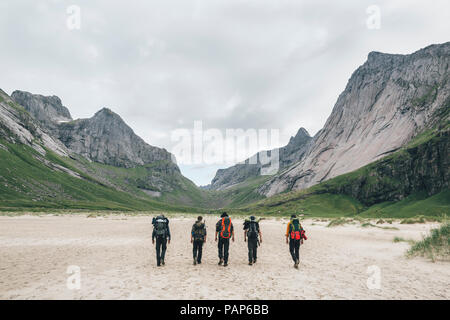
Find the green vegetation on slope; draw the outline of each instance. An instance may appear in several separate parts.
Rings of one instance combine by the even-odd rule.
[[[32,148],[25,145],[8,143],[0,139],[0,143],[9,150],[0,149],[0,210],[4,211],[15,210],[28,210],[39,211],[53,209],[74,209],[132,211],[175,211],[182,212],[195,210],[182,206],[175,206],[160,202],[137,198],[127,193],[118,191],[99,182],[77,169],[66,165],[62,158],[50,152],[44,158]],[[78,174],[81,178],[70,175],[57,165],[63,166]]]
[[[362,213],[362,216],[369,217],[382,217],[405,218],[418,215],[429,216],[442,216],[448,214],[450,210],[450,190],[446,189],[437,194],[429,197],[424,191],[415,193],[397,202],[393,201],[376,204],[370,207]]]

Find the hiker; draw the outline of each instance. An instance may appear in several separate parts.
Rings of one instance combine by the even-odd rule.
[[[206,241],[206,239],[207,233],[205,223],[201,220],[203,220],[202,216],[197,217],[197,221],[193,224],[191,234],[191,243],[193,243],[193,263],[194,265],[199,264],[201,264],[202,254],[202,249],[203,245]]]
[[[299,220],[295,215],[291,215],[291,219],[287,226],[286,237],[286,243],[289,243],[289,247],[290,253],[294,262],[294,267],[298,269],[299,261],[299,253],[300,245],[303,244],[303,239],[307,240],[304,229],[302,227]],[[289,237],[289,242],[288,240]]]
[[[262,243],[262,234],[259,227],[259,223],[254,216],[250,216],[250,220],[246,220],[244,223],[244,242],[247,241],[248,243],[248,251],[249,265],[256,263],[257,259],[257,248],[260,243]]]
[[[170,245],[171,236],[169,226],[169,221],[164,215],[160,215],[153,219],[152,223],[153,225],[152,240],[152,244],[155,244],[155,237],[156,239],[156,250],[157,266],[165,265],[165,256],[167,245],[167,241]]]
[[[220,261],[219,261],[218,265],[223,265],[224,267],[228,266],[229,249],[230,241],[230,237],[234,243],[234,229],[231,220],[226,212],[221,214],[221,219],[217,222],[216,226],[215,239],[216,243],[218,240],[218,253]],[[219,239],[217,238],[219,234]]]

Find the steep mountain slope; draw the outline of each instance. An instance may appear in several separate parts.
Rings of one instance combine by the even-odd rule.
[[[255,178],[261,175],[261,169],[263,166],[260,160],[260,152],[251,158],[247,159],[241,163],[225,169],[219,169],[216,174],[209,187],[210,189],[217,190],[222,190],[228,188],[251,178]],[[304,128],[300,128],[295,136],[291,138],[288,144],[284,147],[278,149],[279,155],[279,163],[280,169],[285,168],[296,162],[301,160],[307,149],[308,144],[312,138]],[[273,151],[271,150],[267,152],[270,157]]]
[[[366,62],[353,73],[344,91],[339,97],[334,108],[323,129],[314,136],[306,155],[298,163],[279,173],[259,188],[258,193],[269,196],[286,191],[303,189],[345,173],[350,172],[379,159],[399,149],[433,122],[433,114],[450,107],[450,86],[449,79],[450,43],[430,46],[408,55],[385,54],[371,51]]]

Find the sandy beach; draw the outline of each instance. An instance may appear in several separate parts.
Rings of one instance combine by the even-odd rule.
[[[300,249],[301,260],[299,270],[294,269],[284,237],[287,220],[265,220],[260,223],[263,234],[263,241],[258,253],[258,263],[253,266],[247,266],[247,247],[243,240],[242,220],[233,220],[236,232],[236,241],[230,245],[230,259],[228,268],[218,266],[217,247],[214,241],[214,227],[217,217],[207,217],[208,240],[204,248],[203,264],[192,266],[192,246],[189,239],[193,218],[171,218],[170,223],[173,239],[167,250],[166,266],[157,268],[154,248],[151,243],[151,216],[110,216],[91,218],[79,215],[65,216],[34,216],[0,217],[0,299],[450,299],[450,264],[440,261],[434,263],[424,258],[407,259],[404,254],[410,245],[405,242],[393,243],[394,237],[418,240],[436,225],[430,224],[403,225],[393,223],[400,230],[388,230],[372,227],[364,228],[357,224],[326,228],[327,223],[308,220],[303,222],[308,238]],[[72,274],[67,273],[69,265],[79,267],[80,289],[68,289],[67,280]],[[375,288],[370,283],[378,269],[380,277],[376,277]]]

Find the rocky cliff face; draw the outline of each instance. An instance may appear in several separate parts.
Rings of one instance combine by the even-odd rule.
[[[45,150],[41,147],[43,146],[60,155],[68,156],[68,149],[59,141],[47,133],[47,131],[42,129],[38,122],[20,105],[11,99],[5,92],[0,89],[0,138],[12,143],[21,143],[32,147],[40,153],[45,155]]]
[[[219,169],[216,174],[209,187],[211,189],[218,190],[222,190],[253,177],[261,176],[261,169],[263,166],[260,160],[259,153],[249,159],[246,159],[244,162],[225,169]],[[285,168],[298,161],[301,160],[307,149],[308,144],[312,138],[310,136],[306,129],[300,128],[296,135],[290,139],[289,143],[284,147],[278,149],[279,155],[279,164],[280,168]],[[272,151],[268,151],[268,155],[271,155]],[[252,158],[257,160],[251,162]]]
[[[432,134],[428,133],[423,142],[409,146],[393,154],[352,173],[338,177],[319,186],[320,191],[339,194],[346,194],[351,196],[367,206],[386,201],[398,201],[416,192],[425,192],[429,197],[449,187],[450,173],[450,127],[447,127]]]
[[[104,108],[96,113],[92,118],[86,119],[81,119],[69,122],[59,124],[57,138],[61,141],[73,152],[93,161],[126,168],[142,165],[164,160],[171,161],[171,154],[164,149],[151,146],[138,137],[133,131],[122,119],[122,118],[107,108]]]
[[[156,161],[172,161],[172,155],[164,149],[154,147],[148,144],[135,134],[131,128],[123,121],[121,117],[110,110],[105,108],[97,112],[92,118],[73,120],[68,109],[62,105],[61,100],[55,96],[48,97],[15,90],[11,96],[15,102],[23,106],[39,123],[48,133],[63,143],[70,152],[80,155],[91,161],[127,168],[152,163]],[[175,164],[174,168],[179,169]]]
[[[69,111],[66,107],[62,105],[61,100],[56,96],[47,96],[32,94],[28,92],[16,90],[11,94],[11,98],[17,103],[25,108],[31,115],[34,119],[43,123],[48,126],[54,123],[66,122],[72,120],[72,118]]]
[[[344,91],[339,97],[323,129],[317,133],[310,144],[305,156],[299,162],[278,174],[258,189],[258,193],[270,196],[288,190],[302,189],[345,173],[350,172],[379,159],[397,150],[401,147],[433,121],[433,116],[438,110],[449,108],[450,85],[449,81],[450,43],[433,45],[408,55],[399,55],[371,52],[366,62],[353,73]]]

